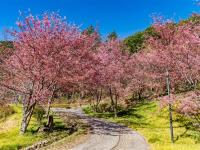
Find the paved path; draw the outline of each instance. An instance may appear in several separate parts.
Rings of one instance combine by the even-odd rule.
[[[84,115],[80,108],[78,109],[70,109],[57,108],[53,109],[54,112],[65,113],[71,113],[78,116],[84,120],[92,127],[92,131],[91,135],[87,141],[86,142],[76,146],[77,147],[72,148],[72,150],[149,150],[149,146],[145,140],[141,135],[134,131],[133,131],[126,127],[113,123],[105,121],[100,119],[88,117]]]

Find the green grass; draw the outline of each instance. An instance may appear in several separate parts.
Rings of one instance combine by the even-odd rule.
[[[152,150],[200,150],[200,132],[196,131],[192,129],[188,129],[185,125],[185,120],[180,119],[177,114],[173,114],[174,120],[174,125],[175,143],[173,144],[170,143],[169,120],[167,108],[166,110],[159,110],[158,102],[144,102],[146,103],[138,104],[134,107],[128,110],[122,110],[119,112],[119,116],[118,118],[114,118],[112,113],[94,113],[91,108],[87,107],[83,109],[89,115],[107,119],[110,121],[119,123],[127,126],[137,131],[144,136],[147,141],[150,145]]]
[[[5,121],[1,121],[0,123],[0,127],[4,127],[0,129],[0,149],[9,150],[15,149],[19,149],[20,148],[31,144],[37,141],[43,137],[36,135],[31,132],[32,129],[33,131],[33,127],[35,122],[34,120],[31,121],[29,130],[25,135],[21,135],[19,134],[19,130],[21,118],[21,110],[20,106],[13,106],[15,111],[15,113],[7,118]]]
[[[15,113],[6,118],[6,120],[1,120],[0,123],[0,150],[15,150],[31,145],[36,142],[43,139],[49,138],[63,134],[68,134],[67,132],[62,130],[64,127],[65,126],[63,122],[58,116],[54,116],[54,120],[55,126],[58,130],[55,131],[51,133],[37,133],[35,132],[39,126],[35,118],[33,117],[28,128],[28,132],[23,135],[20,135],[19,132],[20,125],[22,112],[21,111],[21,106],[17,105],[19,106],[12,106],[15,112]]]

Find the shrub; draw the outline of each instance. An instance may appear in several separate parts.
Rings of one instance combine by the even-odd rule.
[[[99,114],[100,113],[107,112],[111,112],[112,111],[111,106],[110,104],[106,102],[103,102],[99,104],[98,109]]]
[[[11,114],[15,113],[14,109],[9,105],[6,105],[2,103],[0,103],[0,119],[7,119],[5,118],[11,115]]]
[[[37,105],[34,110],[33,115],[37,120],[38,124],[41,125],[43,120],[43,116],[45,115],[45,111],[43,107],[39,105]]]

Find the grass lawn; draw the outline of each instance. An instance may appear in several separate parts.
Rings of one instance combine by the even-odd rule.
[[[54,118],[55,128],[59,129],[51,133],[37,133],[35,132],[38,127],[38,124],[34,116],[30,123],[27,133],[23,135],[20,135],[19,132],[20,125],[22,112],[21,111],[21,106],[12,106],[15,112],[15,113],[9,116],[5,119],[4,120],[0,120],[0,150],[16,150],[25,147],[43,139],[64,135],[68,136],[68,131],[64,130],[60,130],[65,126],[63,122],[59,117],[55,115]]]
[[[107,119],[110,121],[119,123],[127,126],[137,131],[144,136],[150,145],[152,150],[200,150],[200,132],[196,131],[192,129],[186,129],[186,128],[183,121],[177,119],[179,118],[175,113],[174,116],[174,125],[175,143],[173,144],[170,143],[169,120],[167,108],[166,110],[159,110],[158,102],[146,102],[138,105],[128,110],[124,110],[120,112],[119,113],[119,117],[114,119],[113,114],[109,113],[95,113],[90,109],[92,108],[88,107],[84,108],[84,111],[89,115]]]

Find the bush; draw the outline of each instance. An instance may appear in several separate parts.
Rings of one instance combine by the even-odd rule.
[[[0,119],[7,119],[5,118],[11,115],[11,114],[15,113],[14,109],[9,105],[7,105],[0,103]]]
[[[43,107],[39,105],[37,105],[34,110],[33,115],[37,120],[38,124],[41,125],[43,120],[43,116],[45,115],[45,111]]]
[[[97,110],[98,110],[98,113],[109,112],[111,112],[112,111],[111,106],[110,104],[106,102],[101,102],[103,103],[100,103]],[[92,107],[94,111],[96,110],[94,109],[96,108]]]
[[[88,107],[84,107],[83,110],[86,114],[92,114],[93,113],[93,109],[91,107],[87,106]]]

